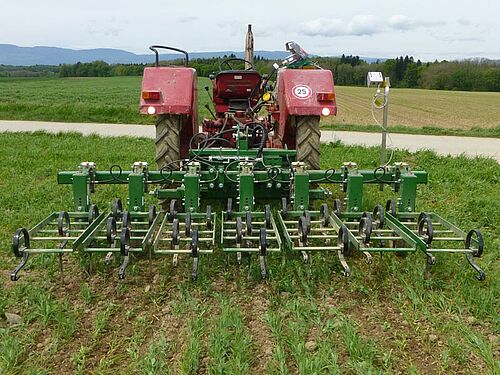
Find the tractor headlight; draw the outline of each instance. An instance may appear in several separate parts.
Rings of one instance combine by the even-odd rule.
[[[149,106],[147,110],[148,114],[153,115],[157,112],[156,111],[155,107],[151,106]]]
[[[326,107],[324,107],[321,112],[323,116],[329,116],[330,114],[330,109]]]

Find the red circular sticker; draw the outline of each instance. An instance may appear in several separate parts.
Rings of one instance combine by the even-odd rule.
[[[306,85],[297,85],[293,87],[292,92],[294,96],[298,99],[306,99],[312,96],[312,91],[310,87]]]

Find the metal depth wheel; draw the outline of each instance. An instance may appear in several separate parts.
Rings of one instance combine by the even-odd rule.
[[[250,211],[247,211],[246,214],[246,234],[249,236],[253,235],[252,234],[252,215]]]
[[[322,221],[323,226],[328,226],[330,222],[330,218],[328,205],[325,203],[323,203],[320,207],[320,218]]]
[[[122,229],[125,228],[131,229],[131,217],[129,212],[127,211],[125,211],[122,216]]]
[[[88,224],[91,224],[99,215],[99,211],[96,205],[95,204],[91,204],[89,207],[88,218]]]
[[[392,216],[396,216],[397,212],[397,207],[396,202],[394,199],[390,199],[386,201],[385,212],[387,212],[391,214]]]
[[[421,219],[418,223],[418,234],[423,240],[427,245],[431,245],[433,238],[433,227],[432,222],[429,216],[423,216],[422,221]]]
[[[232,204],[233,200],[232,198],[228,198],[227,203],[226,218],[227,220],[231,220],[233,215],[233,211]]]
[[[307,210],[306,209],[303,213],[303,217],[304,215],[307,230],[307,234],[310,234],[311,230],[311,216],[309,211]]]
[[[24,228],[22,227],[17,229],[13,237],[13,250],[15,257],[19,257],[18,258],[23,256],[23,252],[20,248],[20,240],[22,236],[24,244],[24,246],[23,247],[27,249],[30,247],[30,240],[28,231]]]
[[[69,215],[67,211],[62,211],[60,212],[59,212],[57,224],[58,224],[58,234],[61,236],[69,236],[70,234],[70,220]]]
[[[384,225],[385,221],[385,217],[384,208],[380,205],[376,205],[374,208],[373,213],[373,217],[375,217],[375,222],[377,223],[377,227],[378,229],[382,229]]]
[[[299,234],[301,241],[305,247],[307,244],[307,237],[308,233],[307,224],[307,219],[304,217],[306,216],[300,216],[298,220],[298,228]]]
[[[131,239],[131,235],[130,228],[126,227],[125,226],[122,230],[121,234],[120,247],[120,251],[121,255],[126,256],[128,256],[129,252]]]
[[[264,216],[265,226],[268,230],[269,229],[271,228],[271,210],[270,205],[265,205],[264,212]]]
[[[281,198],[281,203],[282,205],[280,214],[283,219],[286,219],[288,215],[288,204],[286,196]]]
[[[340,217],[342,210],[342,205],[341,200],[337,198],[338,199],[334,199],[333,210],[334,214],[339,217]]]
[[[372,218],[370,213],[368,213],[368,215],[362,217],[359,223],[358,233],[361,237],[363,243],[368,244],[370,241],[372,230]]]
[[[121,199],[117,198],[116,197],[113,201],[112,206],[112,215],[116,220],[120,219],[123,213],[123,208]]]
[[[341,247],[341,253],[344,255],[351,255],[351,250],[349,244],[348,230],[346,226],[342,225],[339,229],[338,236],[339,243]]]
[[[305,162],[309,169],[315,170],[320,169],[320,138],[321,134],[319,124],[320,120],[320,116],[293,116],[291,121],[296,127],[296,139],[297,161]]]
[[[191,255],[193,258],[193,266],[191,275],[191,279],[194,281],[196,280],[198,276],[199,258],[198,229],[197,231],[196,229],[192,231],[191,242]]]
[[[115,217],[111,216],[107,218],[106,229],[106,235],[107,243],[111,245],[114,244],[117,234],[117,225]]]
[[[474,257],[481,257],[482,254],[484,249],[484,240],[482,234],[479,230],[475,229],[471,229],[468,233],[466,237],[465,244],[465,248],[473,251],[473,253],[472,253]],[[476,240],[478,244],[477,250],[476,248],[471,248],[471,244],[473,236],[474,237],[476,237]]]
[[[172,245],[175,246],[179,245],[179,218],[178,220],[177,218],[173,220],[172,225]]]
[[[148,223],[150,227],[153,223],[155,219],[157,214],[156,208],[157,207],[153,204],[149,206],[148,215]]]
[[[176,199],[172,199],[170,202],[168,215],[168,219],[171,221],[172,221],[176,218],[177,214],[177,201]]]
[[[191,236],[191,229],[192,219],[191,214],[192,213],[188,212],[185,217],[185,236],[187,237]]]
[[[261,279],[266,279],[268,275],[266,267],[266,261],[265,259],[267,255],[267,232],[265,228],[260,228],[259,241],[259,261],[260,265]]]
[[[238,216],[236,219],[236,241],[239,245],[240,244],[242,243],[243,231],[243,225],[242,218]]]
[[[213,227],[212,214],[211,205],[207,205],[206,210],[206,226],[208,230],[211,230]]]
[[[159,170],[160,169],[168,165],[173,168],[177,167],[172,163],[180,159],[180,134],[184,119],[182,115],[172,115],[166,114],[158,117],[155,125],[156,131],[156,140],[155,138],[156,154],[155,159]]]

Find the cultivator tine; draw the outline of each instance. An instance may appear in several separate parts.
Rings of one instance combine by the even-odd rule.
[[[263,211],[251,211],[240,212],[232,211],[228,216],[228,210],[222,213],[221,240],[221,245],[224,252],[231,253],[235,253],[237,262],[240,266],[244,257],[248,258],[248,277],[251,278],[252,254],[256,253],[259,259],[259,270],[261,279],[266,279],[269,274],[266,259],[269,253],[281,252],[281,238],[275,221],[269,206],[265,206]]]
[[[130,255],[125,255],[124,258],[119,270],[118,277],[119,275],[119,280],[124,280],[126,275],[126,268],[128,267],[130,260]]]
[[[27,262],[29,257],[29,253],[27,252],[22,252],[22,257],[21,261],[15,269],[10,275],[10,277],[11,281],[15,281],[19,280],[20,277],[18,275],[19,271],[25,266]]]
[[[15,234],[13,237],[13,243],[12,247],[15,257],[19,258],[21,257],[22,259],[20,263],[10,275],[11,281],[17,281],[19,278],[18,274],[21,269],[25,266],[29,258],[29,254],[26,250],[30,248],[30,238],[29,233],[26,229],[21,227],[17,229]],[[21,239],[25,243],[21,246]]]
[[[164,215],[158,230],[157,229],[152,248],[154,254],[172,255],[172,265],[176,267],[182,254],[189,255],[192,259],[192,265],[190,273],[190,277],[193,281],[197,279],[199,274],[200,259],[202,254],[211,254],[213,251],[213,245],[215,241],[216,216],[211,211],[210,205],[206,207],[206,212],[189,212],[185,213],[179,212],[176,202],[170,204],[170,211]]]
[[[478,274],[476,277],[479,281],[484,281],[486,277],[484,271],[474,262],[473,257],[480,257],[482,254],[484,246],[484,242],[482,234],[479,230],[473,230],[475,229],[469,231],[466,237],[465,246],[466,250],[471,251],[465,253],[467,259],[469,263]],[[470,247],[473,245],[473,242],[477,243],[477,248]],[[473,237],[475,237],[474,241],[473,240]]]
[[[124,280],[126,275],[126,270],[129,264],[130,260],[130,253],[129,255],[131,236],[131,231],[129,227],[125,226],[122,230],[120,245],[120,251],[123,256],[123,261],[120,267],[118,275],[120,280]]]
[[[191,276],[192,280],[196,280],[198,276],[199,257],[198,246],[198,230],[193,230],[191,234],[191,255],[193,259],[193,264]]]
[[[485,272],[475,263],[473,259],[473,255],[470,254],[472,253],[465,253],[466,257],[469,263],[478,274],[477,273],[476,278],[480,281],[484,281],[486,277],[485,274]]]
[[[266,279],[268,275],[267,272],[266,266],[267,246],[267,232],[266,228],[261,228],[260,231],[260,245],[259,260],[261,276],[262,279]],[[270,217],[269,219],[269,227],[270,225]],[[266,226],[267,228],[267,223]]]

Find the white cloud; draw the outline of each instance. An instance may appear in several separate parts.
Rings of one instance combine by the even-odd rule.
[[[302,23],[300,32],[304,35],[309,36],[338,37],[336,36],[354,36],[373,35],[385,32],[394,31],[405,31],[415,29],[421,27],[428,27],[444,25],[445,22],[439,22],[423,20],[415,20],[403,15],[392,15],[387,20],[373,15],[355,15],[348,21],[338,18],[327,19],[323,18],[307,21]]]

